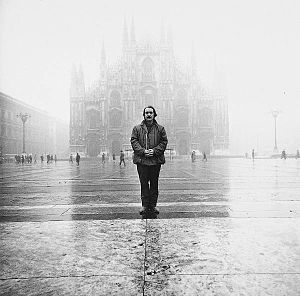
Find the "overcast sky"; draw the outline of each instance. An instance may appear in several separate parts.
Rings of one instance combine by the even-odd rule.
[[[211,82],[215,60],[226,76],[229,105],[231,153],[243,153],[254,148],[260,152],[271,151],[274,145],[274,123],[270,111],[275,108],[282,111],[278,118],[278,149],[286,149],[291,153],[300,148],[300,14],[300,1],[284,0],[250,0],[170,1],[154,0],[121,1],[114,0],[106,1],[20,0],[0,0],[0,91],[39,108],[68,121],[69,117],[69,97],[70,75],[72,64],[82,64],[87,86],[97,79],[98,74],[102,42],[104,42],[109,63],[113,63],[121,53],[121,47],[124,17],[129,25],[133,16],[135,24],[137,40],[142,39],[145,35],[158,40],[162,19],[166,27],[171,26],[173,33],[175,54],[184,62],[190,59],[191,50],[193,45],[196,56],[200,75],[207,83]]]

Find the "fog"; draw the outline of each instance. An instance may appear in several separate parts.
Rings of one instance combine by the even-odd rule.
[[[296,149],[300,149],[300,41],[300,1],[259,0],[243,1],[238,0],[186,1],[115,1],[77,1],[29,0],[25,1],[3,0],[0,3],[0,91],[44,110],[66,121],[69,121],[69,90],[72,64],[82,65],[84,71],[86,86],[91,85],[98,77],[102,43],[104,43],[109,64],[113,64],[121,54],[124,18],[129,26],[133,17],[138,41],[146,37],[159,40],[161,24],[172,29],[175,55],[184,63],[190,61],[191,52],[193,47],[196,57],[199,76],[208,86],[212,82],[215,65],[221,70],[225,78],[229,107],[230,133],[230,153],[245,153],[253,148],[262,153],[272,151],[274,144],[274,121],[270,111],[275,109],[281,111],[278,117],[278,150],[286,149],[288,153],[295,153]]]

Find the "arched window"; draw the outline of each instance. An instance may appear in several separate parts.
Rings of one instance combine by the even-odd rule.
[[[187,95],[186,90],[182,89],[181,89],[177,92],[176,99],[177,103],[182,104],[186,104],[187,102]]]
[[[147,82],[156,80],[155,79],[154,70],[154,65],[153,61],[149,58],[147,58],[143,61],[142,68],[142,80]]]
[[[120,93],[116,91],[112,91],[111,95],[110,96],[110,103],[111,107],[120,107],[121,105],[121,98]]]
[[[208,108],[204,108],[200,110],[199,119],[200,126],[205,127],[211,127],[212,125],[212,110]]]
[[[122,125],[122,115],[121,111],[114,109],[113,111],[112,109],[109,115],[109,123],[111,128],[120,128]]]
[[[94,110],[90,110],[88,113],[89,128],[92,129],[96,129],[100,127],[100,115],[98,111]]]

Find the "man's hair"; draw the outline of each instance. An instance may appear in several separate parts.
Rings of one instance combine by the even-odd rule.
[[[154,117],[154,119],[157,115],[156,111],[154,107],[149,105],[150,106],[145,107],[143,111],[143,117],[145,117],[145,112],[146,108],[150,108],[153,109]]]

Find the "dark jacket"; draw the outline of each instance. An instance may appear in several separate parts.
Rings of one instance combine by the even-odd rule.
[[[134,151],[133,163],[137,164],[152,165],[164,164],[165,162],[164,152],[167,146],[168,141],[166,133],[164,127],[160,125],[154,119],[152,128],[148,131],[145,121],[142,121],[142,123],[134,127],[132,132],[131,139],[131,144]],[[145,157],[145,149],[153,149],[154,153],[153,157]]]

